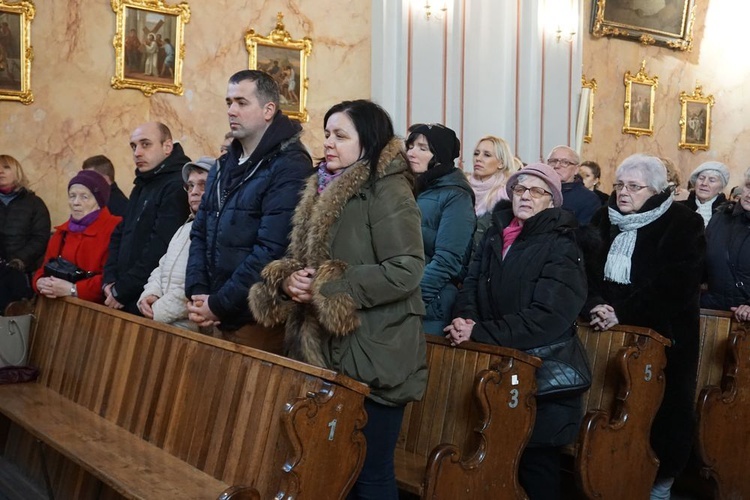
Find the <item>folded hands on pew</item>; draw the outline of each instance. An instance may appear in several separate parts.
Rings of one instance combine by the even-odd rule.
[[[220,323],[219,319],[211,310],[209,306],[209,295],[203,294],[191,296],[191,300],[187,302],[188,319],[202,327],[209,327],[217,325]]]
[[[475,324],[474,320],[461,318],[455,318],[448,326],[444,328],[444,332],[446,332],[446,338],[451,341],[451,345],[454,346],[458,345],[463,342],[470,340],[472,331]]]
[[[105,286],[103,290],[105,297],[104,303],[107,307],[115,309],[123,309],[124,305],[117,301],[114,296],[112,291],[114,287],[114,283],[110,283]]]
[[[591,309],[590,314],[591,319],[590,324],[597,330],[602,331],[613,327],[619,323],[619,321],[616,315],[613,307],[607,304],[599,304]]]
[[[731,307],[731,311],[734,313],[735,318],[739,321],[746,321],[750,320],[750,305],[743,304],[737,307]]]
[[[54,298],[68,296],[72,296],[72,291],[73,283],[56,277],[42,277],[37,280],[36,285],[40,294],[50,298]]]
[[[136,304],[140,312],[146,317],[153,320],[154,315],[152,307],[152,304],[160,298],[157,296],[152,294],[145,297]]]

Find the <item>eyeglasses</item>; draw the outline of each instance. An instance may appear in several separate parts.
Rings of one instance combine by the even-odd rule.
[[[189,182],[184,184],[183,187],[186,192],[190,193],[193,189],[198,188],[199,191],[205,191],[205,187],[206,183],[203,181],[196,183]]]
[[[547,164],[551,166],[558,165],[562,166],[562,167],[566,168],[573,165],[577,165],[577,162],[572,161],[562,158],[550,158],[547,160]]]
[[[520,184],[516,184],[512,189],[513,194],[519,197],[523,196],[526,191],[529,191],[532,198],[537,199],[541,198],[546,195],[552,196],[552,193],[543,189],[539,187],[527,187]]]
[[[633,183],[628,183],[626,184],[621,182],[617,182],[613,184],[614,190],[618,192],[622,191],[624,187],[628,192],[635,193],[639,192],[644,189],[648,188],[650,186],[644,186]]]

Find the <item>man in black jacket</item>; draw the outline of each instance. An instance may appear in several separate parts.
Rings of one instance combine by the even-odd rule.
[[[88,158],[82,162],[82,170],[93,170],[102,175],[110,186],[110,196],[107,207],[113,215],[124,216],[127,208],[128,199],[115,182],[115,169],[110,159],[103,155],[97,155]]]
[[[150,274],[166,251],[169,242],[176,231],[185,221],[190,213],[181,173],[183,165],[191,160],[184,153],[180,144],[173,143],[170,129],[161,123],[154,122],[141,125],[133,131],[130,141],[136,167],[136,178],[127,209],[122,221],[111,236],[108,261],[104,269],[104,281],[105,306],[139,314],[136,303]]]
[[[578,174],[580,163],[580,158],[577,152],[568,146],[561,145],[553,148],[548,156],[546,163],[554,169],[561,179],[563,200],[562,208],[573,212],[580,226],[584,226],[588,224],[593,216],[602,206],[597,195],[585,187],[582,179]]]
[[[226,101],[229,123],[234,139],[227,153],[220,158],[218,167],[209,173],[205,194],[191,230],[191,245],[186,278],[189,318],[203,327],[215,326],[226,332],[235,332],[226,338],[235,339],[245,336],[239,329],[254,322],[247,303],[248,289],[261,279],[260,274],[266,264],[283,256],[289,243],[291,218],[307,178],[313,172],[311,158],[299,139],[301,126],[287,118],[280,110],[278,85],[268,74],[253,70],[242,70],[229,79]]]

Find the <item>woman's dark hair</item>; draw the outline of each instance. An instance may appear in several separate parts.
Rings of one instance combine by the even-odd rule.
[[[394,129],[389,115],[382,107],[372,101],[360,99],[351,101],[344,101],[331,107],[325,115],[324,120],[324,128],[327,124],[329,117],[336,113],[345,113],[351,120],[359,136],[360,145],[362,149],[362,155],[360,159],[370,162],[370,177],[374,178],[377,171],[377,166],[381,152],[394,136]]]
[[[585,161],[580,164],[580,167],[586,167],[590,169],[595,178],[600,178],[601,176],[601,169],[598,163],[594,161]]]

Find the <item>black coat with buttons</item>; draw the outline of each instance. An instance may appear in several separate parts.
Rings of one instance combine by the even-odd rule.
[[[470,340],[523,350],[553,343],[573,333],[574,323],[587,297],[587,281],[582,255],[575,238],[576,219],[572,213],[560,208],[549,208],[526,220],[522,230],[503,259],[502,254],[503,230],[513,219],[510,201],[501,201],[493,211],[493,222],[476,251],[457,302],[454,316],[475,320]],[[581,409],[581,396],[538,401],[536,424],[530,442],[530,446],[559,446],[571,442],[577,434]]]

